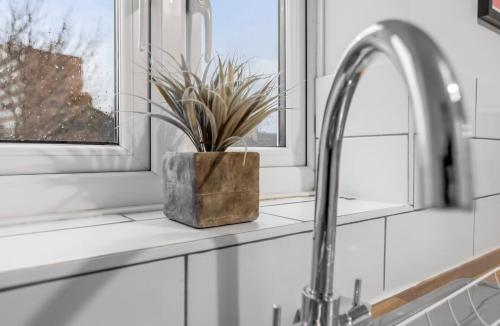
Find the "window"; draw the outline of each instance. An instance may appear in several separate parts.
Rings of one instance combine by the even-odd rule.
[[[279,1],[260,0],[250,1],[240,1],[212,0],[213,29],[213,46],[215,53],[225,57],[237,56],[242,60],[249,60],[249,68],[251,72],[257,74],[276,75],[283,72],[284,57],[280,59],[280,26]],[[285,112],[276,112],[269,117],[251,134],[247,138],[245,143],[249,146],[272,147],[285,146],[285,128],[280,129],[279,119],[285,120]],[[238,19],[234,19],[236,13],[244,13],[244,15],[238,15]],[[284,89],[286,85],[280,85],[280,88]],[[280,103],[283,108],[286,103]],[[283,79],[280,84],[285,84]]]
[[[130,94],[158,99],[154,89],[149,89],[146,70],[149,52],[141,49],[145,30],[151,45],[150,51],[163,62],[168,62],[168,57],[157,51],[159,47],[175,56],[187,53],[188,42],[192,42],[200,58],[202,53],[202,26],[200,18],[193,19],[192,35],[188,35],[187,0],[98,0],[78,1],[56,0],[0,0],[0,195],[1,205],[0,218],[7,217],[135,205],[158,204],[162,200],[160,172],[162,155],[166,151],[190,150],[180,132],[173,127],[129,112],[155,110],[147,102]],[[271,117],[250,137],[252,150],[261,152],[261,192],[281,192],[302,189],[312,184],[312,171],[306,166],[305,55],[306,0],[245,1],[241,0],[212,0],[214,53],[229,54],[235,53],[252,61],[254,72],[280,72],[280,87],[290,90],[279,104],[293,109]],[[35,17],[30,30],[9,38],[9,27],[12,17],[25,21]],[[37,14],[30,17],[30,10]]]
[[[115,10],[113,1],[101,1],[71,2],[60,0],[22,1],[0,0],[1,23],[0,40],[0,141],[51,142],[92,143],[117,144],[118,140],[115,131],[115,57],[114,44],[115,28],[113,19]]]
[[[0,200],[2,208],[0,218],[153,203],[161,202],[160,180],[151,170],[150,126],[144,116],[132,114],[126,111],[148,111],[148,103],[130,95],[148,96],[147,78],[143,68],[147,60],[147,52],[139,49],[140,19],[139,0],[100,0],[78,1],[54,0],[0,0],[0,39],[4,50],[9,38],[9,12],[15,11],[20,24],[31,22],[31,32],[22,32],[12,44],[11,52],[1,51],[1,75],[8,80],[0,80]],[[62,46],[58,36],[67,39],[67,46]],[[41,76],[40,81],[32,76]],[[47,96],[42,96],[48,87]],[[80,38],[86,40],[79,45]],[[35,15],[28,15],[31,10]]]
[[[147,62],[147,52],[141,52],[134,41],[138,35],[139,15],[136,1],[101,0],[77,1],[51,0],[0,0],[0,154],[3,158],[0,168],[2,174],[30,174],[149,170],[150,161],[149,134],[149,124],[144,117],[135,116],[127,111],[144,111],[148,109],[147,103],[128,94],[147,96],[147,78],[139,66]]]
[[[306,136],[305,127],[306,118],[305,105],[305,68],[306,64],[305,49],[305,35],[306,31],[305,22],[305,1],[267,0],[244,1],[240,0],[212,0],[213,41],[213,52],[222,56],[235,56],[243,60],[248,60],[251,73],[274,74],[279,74],[279,85],[278,89],[282,92],[286,90],[287,96],[280,96],[280,107],[285,110],[275,113],[269,117],[252,133],[246,138],[245,145],[261,152],[261,164],[268,167],[277,166],[298,166],[306,164],[305,151]]]

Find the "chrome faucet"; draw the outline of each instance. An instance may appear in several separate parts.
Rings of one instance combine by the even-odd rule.
[[[311,284],[304,289],[300,323],[304,325],[318,326],[357,325],[366,324],[369,319],[369,308],[357,299],[346,314],[340,312],[341,300],[333,291],[335,241],[336,237],[339,167],[343,134],[351,100],[359,80],[370,61],[376,53],[384,53],[401,73],[408,87],[412,102],[417,132],[421,138],[421,159],[423,170],[423,198],[426,206],[468,208],[472,206],[468,143],[464,136],[464,115],[460,88],[450,65],[434,41],[419,28],[402,21],[391,20],[378,23],[368,28],[357,37],[345,53],[337,70],[327,102],[320,140],[316,187],[316,197]],[[355,293],[359,298],[360,283],[357,282]]]

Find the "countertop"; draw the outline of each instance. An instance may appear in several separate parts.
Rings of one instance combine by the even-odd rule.
[[[59,218],[55,220],[5,225],[0,228],[0,290],[55,279],[164,259],[256,241],[312,231],[314,208],[314,197],[298,197],[282,199],[261,201],[260,217],[253,222],[200,230],[191,228],[167,219],[159,209],[150,211],[130,213],[125,211],[119,213]],[[353,223],[410,211],[411,207],[407,205],[375,202],[371,201],[340,199],[338,225]]]

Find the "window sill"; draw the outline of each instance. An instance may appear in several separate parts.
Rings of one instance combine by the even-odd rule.
[[[190,254],[300,233],[311,232],[313,225],[314,197],[302,197],[261,201],[261,216],[254,222],[201,230],[191,228],[169,220],[159,211],[136,213],[125,213],[64,219],[36,224],[14,225],[0,228],[0,247],[10,249],[0,252],[0,290],[77,275]],[[388,216],[411,210],[410,206],[341,199],[339,203],[339,225]]]

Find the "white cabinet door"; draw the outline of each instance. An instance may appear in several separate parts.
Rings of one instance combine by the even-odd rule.
[[[312,233],[306,233],[207,252],[189,256],[187,278],[188,326],[235,326],[272,325],[272,305],[277,304],[282,306],[282,325],[291,325],[295,312],[300,305],[302,288],[309,282],[311,263]],[[341,294],[352,296],[354,278],[360,277],[364,280],[363,298],[368,298],[381,294],[383,287],[384,220],[371,221],[342,226],[338,228],[336,252],[335,287]]]
[[[415,282],[418,282],[451,268],[472,257],[473,241],[473,212],[434,210],[424,210],[426,211],[415,212],[389,217],[387,222],[386,267],[386,289],[391,290],[408,286]]]
[[[184,326],[184,258],[173,259],[139,265],[29,286],[7,291],[0,292],[0,325],[5,326],[135,326],[141,325],[154,326]]]

